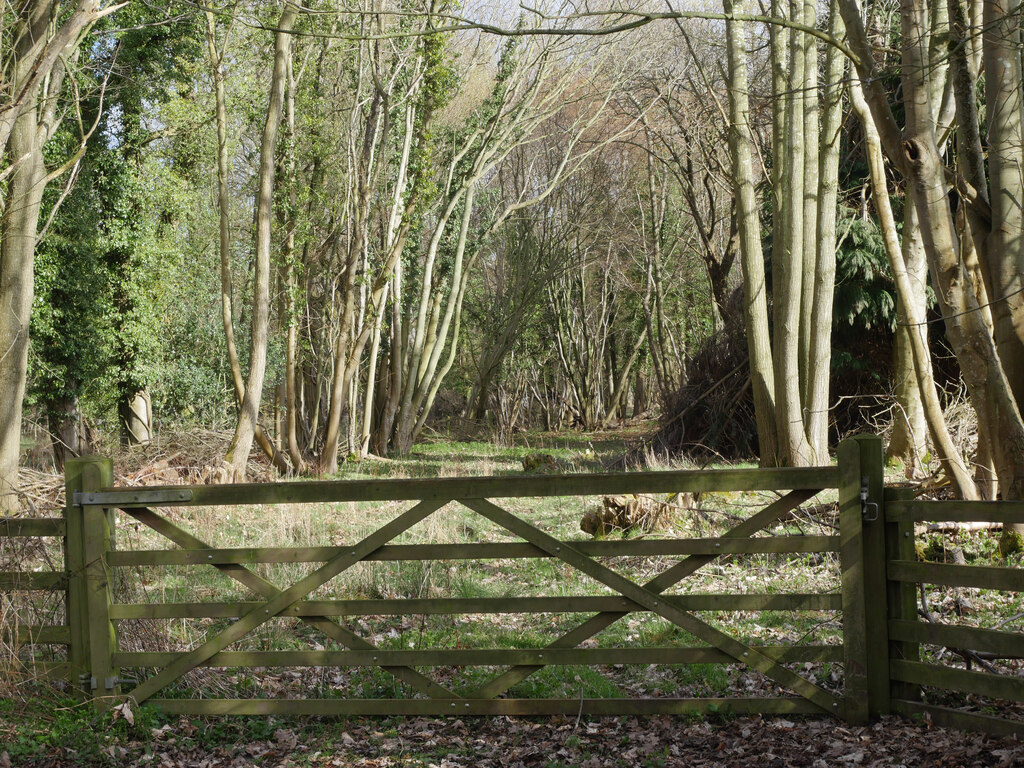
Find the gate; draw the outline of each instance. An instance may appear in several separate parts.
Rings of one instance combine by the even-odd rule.
[[[575,715],[723,713],[830,714],[857,724],[884,712],[921,713],[961,725],[954,714],[919,702],[920,683],[934,684],[931,667],[915,659],[915,644],[931,640],[1024,653],[1019,634],[971,630],[966,633],[916,626],[911,579],[935,579],[947,573],[912,562],[913,522],[926,512],[893,492],[883,493],[881,440],[863,436],[840,444],[838,467],[677,471],[607,474],[114,488],[110,461],[91,457],[69,463],[67,505],[63,519],[0,522],[0,535],[63,535],[66,573],[2,575],[0,587],[65,591],[67,626],[26,628],[22,640],[67,644],[67,660],[38,667],[46,675],[70,679],[103,709],[128,699],[184,714],[440,715]],[[716,537],[595,540],[557,538],[527,515],[508,510],[510,499],[621,494],[722,493],[772,491],[776,497],[750,516],[736,516],[730,529]],[[560,573],[585,575],[599,594],[554,594],[477,597],[450,596],[319,599],[313,594],[360,564],[481,560],[512,570],[540,557],[558,565]],[[188,530],[190,514],[220,515],[225,506],[332,504],[402,502],[408,507],[358,541],[311,547],[214,547]],[[657,695],[531,697],[522,695],[523,682],[549,667],[585,667],[603,674],[624,666],[724,664],[760,673],[776,687],[768,695],[686,698]],[[184,680],[198,668],[374,668],[402,683],[406,696],[322,698],[195,698]],[[556,614],[572,617],[571,628],[535,647],[386,648],[360,628],[360,617],[496,616]],[[704,594],[687,589],[688,582],[728,556],[812,555],[839,560],[832,583],[814,592]],[[131,567],[214,568],[244,590],[235,599],[221,602],[118,602],[117,584]],[[841,611],[841,643],[761,644],[714,625],[714,613],[740,611]],[[211,622],[212,631],[186,651],[121,650],[122,624],[168,619]],[[446,507],[463,509],[468,518],[502,531],[509,541],[403,543],[399,538]],[[622,620],[657,616],[676,632],[678,641],[654,647],[599,643],[601,634]],[[794,529],[793,512],[821,491],[838,494],[838,535],[806,535]],[[297,620],[296,650],[232,649],[272,620]],[[987,681],[956,671],[941,678],[962,688],[1024,699],[1018,679]],[[129,521],[175,546],[163,549],[124,549],[116,529]],[[316,563],[315,569],[290,583],[276,583],[258,572],[261,564]],[[641,578],[609,562],[616,557],[664,563],[655,575]],[[1018,588],[1020,571],[972,568],[993,585]],[[820,664],[842,665],[842,685],[824,686],[811,673]],[[490,670],[459,688],[437,671],[448,668]],[[1017,722],[972,719],[967,726],[1024,733]],[[1017,504],[1009,516],[1024,518]]]

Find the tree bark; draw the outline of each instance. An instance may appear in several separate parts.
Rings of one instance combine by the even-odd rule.
[[[247,462],[256,430],[266,369],[266,358],[269,327],[269,300],[271,229],[275,171],[275,153],[280,123],[282,118],[284,95],[292,38],[291,32],[297,13],[290,4],[284,9],[277,26],[274,64],[265,126],[261,143],[259,182],[256,205],[256,242],[252,334],[250,349],[249,372],[233,439],[225,456],[223,466],[228,482],[244,481]]]
[[[894,375],[896,402],[892,436],[886,454],[903,462],[907,477],[914,477],[924,470],[923,462],[928,446],[928,429],[921,392],[925,386],[934,391],[929,354],[925,382],[919,382],[914,357],[914,347],[928,351],[928,328],[925,322],[926,310],[927,260],[923,245],[912,193],[905,202],[905,216],[902,241],[902,270],[906,277],[905,289],[897,292],[897,318]],[[934,418],[943,418],[940,409]],[[920,318],[913,322],[908,318]]]
[[[912,297],[914,292],[901,251],[897,231],[890,204],[880,137],[875,120],[875,113],[868,108],[859,81],[851,82],[850,92],[854,110],[864,129],[866,150],[872,187],[872,195],[898,295],[902,297]],[[966,499],[977,498],[977,492],[971,476],[949,434],[933,379],[930,354],[922,333],[908,334],[918,384],[931,438],[938,451],[940,463],[959,493]],[[916,302],[904,300],[898,303],[898,321],[908,328],[924,328],[925,319]],[[904,230],[904,237],[913,237],[917,221],[916,216],[909,220],[911,231]]]
[[[1024,267],[1024,176],[1022,148],[1024,144],[1021,59],[1018,53],[1021,43],[1019,7],[1010,8],[1006,0],[985,0],[983,22],[983,58],[988,135],[989,202],[991,207],[991,225],[984,248],[980,252],[993,318],[995,344],[1010,387],[1018,403],[1024,403],[1024,298],[1022,278]]]
[[[843,114],[842,105],[845,58],[837,48],[830,46],[826,50],[819,163],[816,221],[817,231],[811,245],[817,252],[813,283],[809,349],[809,365],[806,373],[807,433],[816,464],[828,464],[829,391],[831,376],[831,339],[837,244],[836,220],[838,203],[840,144]],[[845,37],[844,27],[834,0],[829,7],[829,34],[837,40]]]
[[[729,143],[735,189],[741,262],[744,279],[744,313],[759,443],[761,466],[777,466],[780,456],[776,427],[774,375],[768,327],[767,296],[756,188],[752,159],[744,22],[728,18],[726,25],[728,59]],[[725,14],[743,13],[743,1],[724,0]]]
[[[45,170],[42,151],[37,91],[33,91],[23,102],[20,112],[8,130],[7,155],[18,162],[8,180],[0,236],[0,331],[0,437],[0,516],[16,512],[19,507],[17,488],[21,436],[22,404],[25,395],[29,341],[28,337],[33,294],[34,257],[39,216],[44,186]],[[19,58],[17,83],[30,80],[28,68],[34,63],[31,58],[35,41],[45,40],[45,33],[49,20],[49,4],[40,2],[30,5],[29,17],[23,20],[24,27],[16,54]]]
[[[806,436],[801,383],[803,378],[800,367],[802,328],[801,312],[804,277],[804,217],[805,135],[803,87],[805,75],[805,50],[802,33],[791,28],[788,90],[786,96],[786,138],[785,142],[787,182],[781,193],[784,207],[785,235],[782,253],[773,253],[773,271],[778,280],[773,282],[773,317],[774,325],[773,346],[776,402],[775,411],[780,457],[784,464],[791,466],[808,466],[812,459],[810,446]],[[803,18],[803,0],[791,0],[791,19],[800,24]]]

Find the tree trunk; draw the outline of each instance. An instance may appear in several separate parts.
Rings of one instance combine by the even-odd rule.
[[[66,459],[82,456],[85,441],[81,431],[81,415],[78,398],[64,396],[48,402],[46,407],[53,452],[55,469],[59,473],[63,473]]]
[[[912,198],[907,198],[902,243],[902,255],[909,293],[897,292],[897,318],[894,375],[896,406],[893,421],[893,432],[886,454],[903,462],[907,477],[915,477],[925,470],[923,462],[928,446],[928,432],[924,404],[921,395],[922,387],[934,388],[933,381],[919,382],[914,360],[913,348],[915,344],[921,349],[928,350],[928,329],[924,321],[926,309],[927,262]],[[910,318],[922,318],[911,323]]]
[[[1024,424],[1012,396],[993,341],[979,308],[957,248],[945,177],[936,146],[924,73],[927,63],[921,43],[922,38],[920,10],[909,0],[901,2],[901,23],[904,40],[903,57],[903,81],[907,120],[906,138],[903,147],[909,190],[915,195],[914,201],[941,308],[946,319],[947,335],[955,351],[982,428],[988,429],[999,447],[996,461],[1001,486],[1008,498],[1020,498],[1024,488]]]
[[[829,460],[828,447],[829,406],[831,363],[831,339],[837,244],[836,227],[839,185],[838,180],[841,132],[843,115],[842,104],[845,57],[833,46],[828,46],[825,61],[825,82],[823,90],[823,116],[821,129],[816,220],[817,231],[812,245],[817,251],[813,285],[809,349],[809,369],[806,373],[807,432],[816,464],[827,464]],[[829,32],[836,40],[845,37],[843,24],[834,0],[829,7]]]
[[[227,126],[228,122],[222,52],[217,50],[215,20],[212,12],[206,12],[206,39],[215,89],[215,111],[217,130],[217,157],[221,307],[221,315],[229,366],[231,373],[236,405],[241,409],[246,388],[238,355],[233,325],[230,226],[230,195],[228,177]],[[258,423],[255,423],[255,439],[265,453],[279,471],[288,472],[291,468]]]
[[[752,158],[744,24],[740,21],[730,18],[726,23],[728,53],[729,143],[735,189],[741,262],[744,279],[744,318],[747,331],[747,341],[758,434],[761,466],[777,466],[779,458],[776,426],[774,376],[768,326],[767,299],[758,205]],[[725,0],[725,13],[743,12],[743,3]]]
[[[152,419],[151,400],[147,391],[141,390],[123,399],[119,405],[119,412],[124,442],[128,445],[148,445],[152,438]]]
[[[11,158],[23,158],[8,179],[0,240],[0,296],[4,305],[0,315],[0,413],[0,516],[18,511],[17,483],[21,436],[22,407],[26,386],[29,326],[33,296],[33,277],[36,236],[44,183],[45,171],[39,137],[37,110],[34,106],[23,110],[11,130],[8,149]]]
[[[786,157],[787,184],[782,191],[785,222],[785,235],[782,252],[772,254],[774,275],[779,279],[773,283],[773,316],[774,325],[773,346],[776,402],[775,413],[779,444],[779,454],[784,464],[791,466],[808,466],[812,458],[804,424],[800,361],[802,326],[801,312],[804,277],[804,217],[805,135],[803,87],[805,75],[805,50],[802,31],[790,30],[790,54],[788,90],[786,96]],[[803,0],[791,0],[791,16],[794,22],[801,23],[803,18]]]
[[[282,116],[284,95],[292,39],[291,32],[297,12],[287,5],[278,22],[275,47],[275,58],[266,119],[261,145],[259,182],[256,206],[256,244],[252,334],[250,349],[249,373],[233,439],[225,457],[223,467],[228,481],[235,482],[243,480],[248,459],[256,429],[265,376],[269,323],[269,298],[271,231],[275,168],[275,154],[278,132]]]
[[[854,110],[863,126],[873,197],[894,279],[899,297],[913,297],[914,292],[900,248],[899,239],[890,204],[880,138],[874,111],[870,110],[862,92],[859,79],[851,82],[850,92]],[[931,439],[938,452],[941,465],[959,493],[966,498],[977,498],[977,492],[970,474],[949,434],[932,375],[931,357],[923,332],[906,336],[909,340],[918,384]],[[897,320],[907,328],[924,328],[925,318],[915,301],[898,301],[898,311],[904,313]],[[915,213],[905,221],[904,238],[913,238],[920,232]],[[913,201],[911,197],[909,210],[914,210]]]
[[[820,205],[824,202],[821,195],[819,142],[822,136],[819,123],[818,96],[818,68],[817,39],[809,34],[798,33],[798,44],[803,48],[804,76],[799,86],[802,97],[804,152],[803,165],[804,170],[802,182],[794,178],[794,186],[799,187],[803,197],[803,211],[802,258],[794,250],[794,264],[803,262],[800,305],[799,364],[801,403],[805,405],[805,431],[812,453],[811,459],[827,461],[827,439],[824,446],[815,445],[815,436],[810,432],[811,412],[809,406],[813,367],[811,353],[813,335],[812,324],[816,297],[824,295],[817,285],[819,250],[817,219]],[[809,27],[817,26],[817,0],[798,0],[803,2],[802,22]],[[831,330],[831,314],[829,314],[828,330]],[[817,455],[820,448],[824,449],[824,456]],[[827,425],[827,393],[825,403]],[[827,257],[834,258],[834,251]]]
[[[991,208],[991,225],[984,248],[980,251],[990,299],[996,345],[1008,382],[1017,402],[1024,403],[1024,295],[1022,291],[1022,273],[1024,266],[1024,177],[1022,170],[1024,131],[1022,124],[1022,76],[1019,49],[1021,44],[1019,7],[1009,8],[1006,0],[986,0],[983,5],[983,57],[988,133],[989,200]]]

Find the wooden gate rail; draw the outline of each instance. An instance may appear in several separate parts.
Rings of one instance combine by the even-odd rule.
[[[1004,523],[1024,522],[1024,502],[914,501],[908,492],[893,489],[886,493],[885,520],[888,540],[886,570],[891,598],[887,629],[890,645],[889,675],[892,682],[891,710],[909,716],[926,717],[940,725],[1024,737],[1024,721],[921,702],[923,687],[1020,703],[1024,703],[1024,677],[963,669],[921,661],[920,645],[928,645],[975,653],[986,652],[1005,658],[1024,658],[1024,632],[989,629],[923,621],[917,610],[916,594],[919,584],[927,585],[978,588],[1010,592],[1024,592],[1024,571],[1018,568],[973,566],[918,562],[915,549],[915,523],[942,521]]]
[[[123,508],[197,506],[231,506],[369,501],[447,501],[460,498],[509,498],[691,492],[725,492],[837,488],[838,468],[830,466],[801,468],[697,470],[615,473],[585,473],[566,475],[368,480],[322,481],[194,486],[154,486],[128,489],[106,488],[83,491],[72,499],[75,504]]]

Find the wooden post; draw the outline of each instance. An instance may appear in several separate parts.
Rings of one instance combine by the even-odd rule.
[[[841,442],[838,451],[839,473],[840,547],[846,687],[843,717],[853,724],[864,724],[872,717],[889,711],[888,638],[887,624],[883,488],[883,454],[881,439],[872,435],[863,435]]]
[[[898,522],[887,522],[885,527],[887,560],[916,561],[914,522],[909,518],[902,516]],[[916,586],[913,582],[888,581],[887,598],[889,620],[918,621]],[[890,658],[918,661],[920,657],[920,644],[904,641],[891,641],[889,648]],[[893,682],[891,688],[891,698],[917,702],[921,695],[921,686],[913,683]],[[913,489],[909,488],[886,489],[885,496],[887,500],[902,501],[912,501],[914,497]]]
[[[70,666],[69,681],[73,689],[89,693],[90,667],[89,632],[86,579],[84,565],[84,524],[82,507],[75,504],[75,494],[83,491],[82,476],[88,459],[68,458],[64,466],[66,499],[64,511],[65,527],[64,556],[67,579],[66,600],[66,619],[69,629],[69,642],[68,657]]]
[[[86,588],[86,597],[89,643],[90,689],[98,710],[105,710],[112,702],[107,697],[119,695],[118,670],[113,668],[112,657],[117,647],[116,631],[110,617],[113,584],[107,558],[114,540],[114,512],[98,505],[82,505],[83,531],[83,554]],[[93,492],[113,485],[113,471],[111,459],[96,457],[88,457],[80,460],[83,464],[81,476],[83,492]]]

